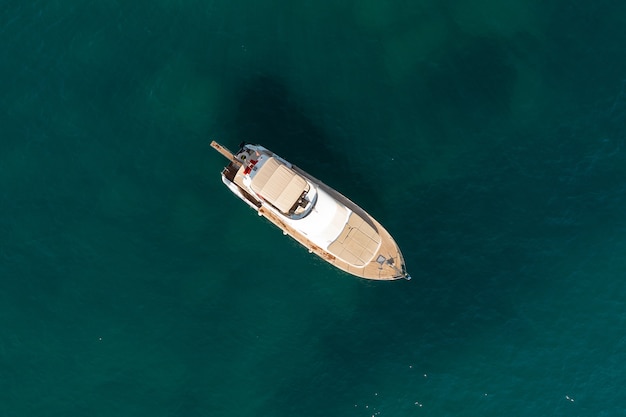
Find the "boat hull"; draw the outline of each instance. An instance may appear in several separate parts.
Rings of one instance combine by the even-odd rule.
[[[396,242],[386,229],[363,209],[342,194],[305,171],[272,153],[271,154],[285,163],[289,164],[289,168],[303,178],[317,190],[319,194],[331,199],[349,214],[351,222],[342,225],[343,231],[330,246],[311,235],[311,230],[301,226],[305,222],[292,219],[245,184],[241,177],[245,167],[224,148],[214,142],[212,146],[232,161],[222,171],[222,180],[231,192],[253,209],[260,216],[265,218],[308,250],[333,266],[347,273],[361,278],[373,280],[386,280],[409,279],[403,256]],[[264,152],[272,152],[265,148],[255,145],[247,145],[256,147]],[[341,239],[352,241],[342,246]],[[358,231],[358,227],[351,223],[358,224],[365,234]],[[354,256],[355,246],[357,251],[361,256]]]

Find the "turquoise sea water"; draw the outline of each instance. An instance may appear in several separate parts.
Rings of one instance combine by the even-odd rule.
[[[26,1],[7,0],[0,8],[0,416],[626,416],[626,3],[606,1],[342,1]],[[336,271],[289,240],[230,194],[218,177],[225,160],[207,146],[213,138],[234,149],[241,140],[262,143],[348,195],[383,223],[402,247],[413,280],[381,283],[360,280]]]

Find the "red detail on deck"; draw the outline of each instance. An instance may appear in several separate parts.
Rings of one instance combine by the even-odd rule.
[[[258,160],[251,160],[244,170],[244,175],[248,175],[256,164],[257,164]]]

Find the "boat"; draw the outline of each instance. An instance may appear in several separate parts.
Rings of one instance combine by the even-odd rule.
[[[383,280],[412,279],[406,269],[403,256],[397,244],[388,231],[363,209],[339,192],[263,146],[242,142],[237,152],[233,153],[213,140],[211,146],[230,161],[221,172],[222,182],[260,216],[265,218],[307,249],[335,267],[357,277],[373,280]]]

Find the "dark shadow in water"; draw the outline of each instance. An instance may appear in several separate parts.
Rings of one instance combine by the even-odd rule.
[[[316,123],[310,115],[305,102],[292,93],[280,79],[267,75],[259,75],[248,82],[239,93],[238,105],[234,114],[224,116],[233,122],[232,130],[238,139],[263,145],[345,194],[374,215],[380,216],[384,209],[384,205],[368,182],[367,175],[358,171],[358,167],[350,166],[347,159],[337,151],[333,143],[342,139],[328,136],[323,126]]]

